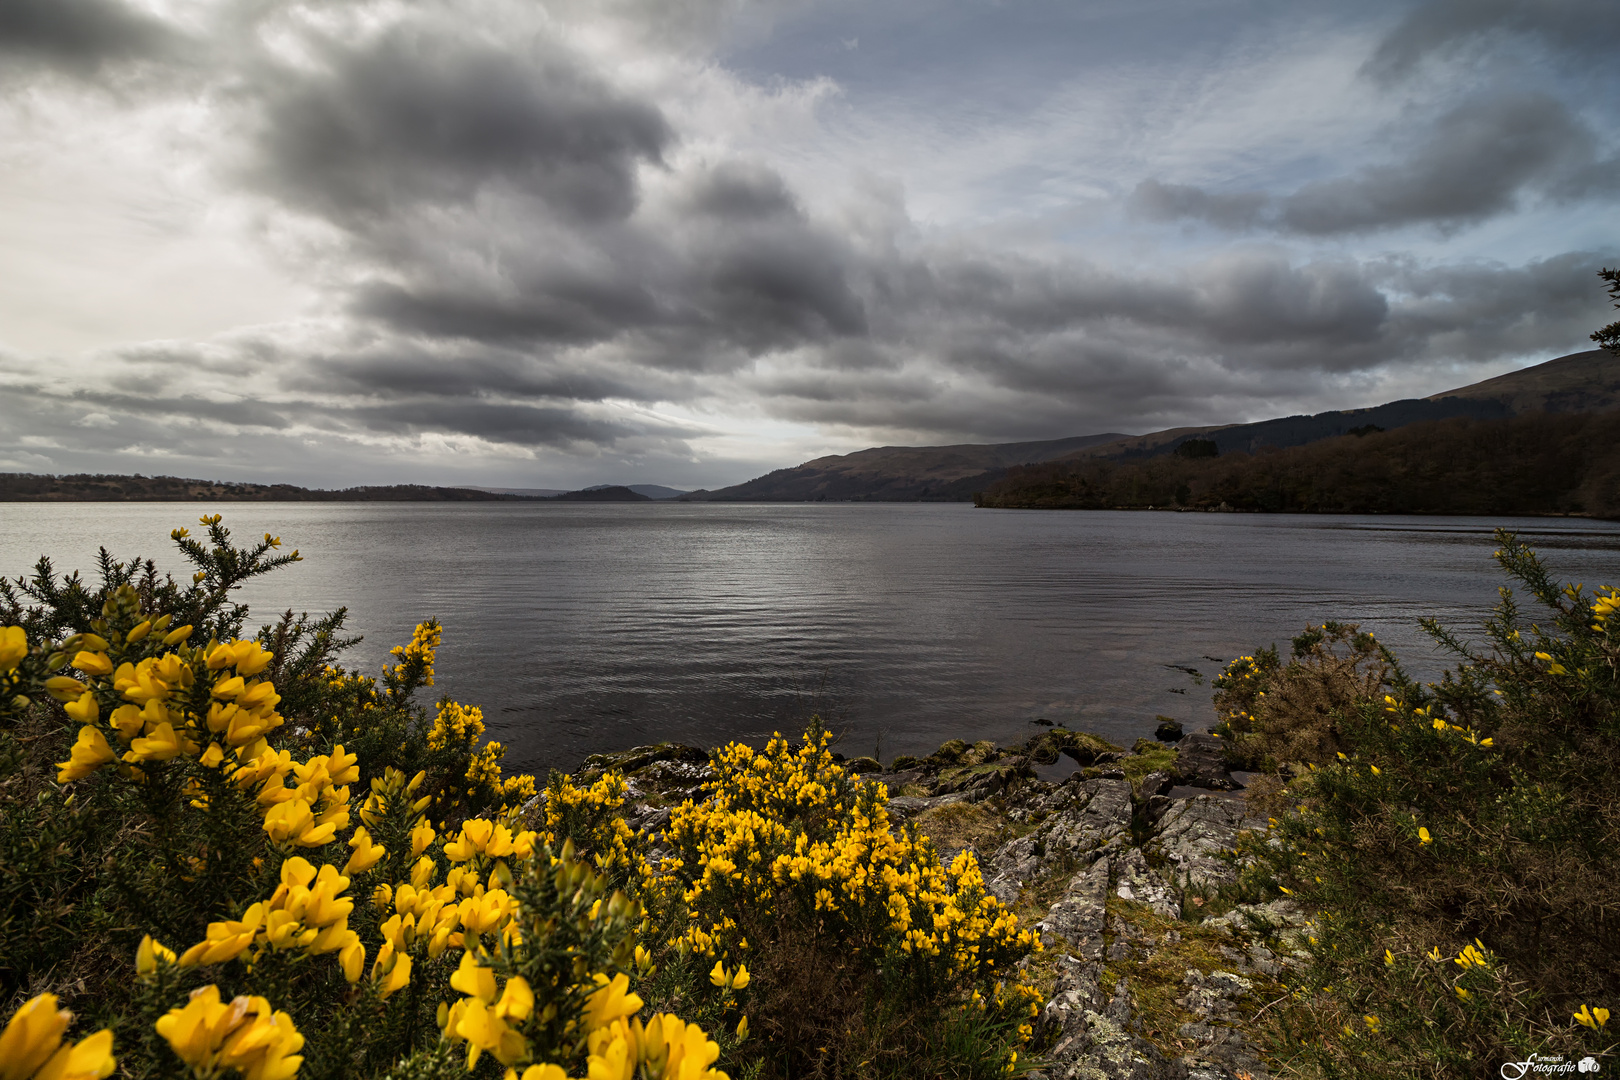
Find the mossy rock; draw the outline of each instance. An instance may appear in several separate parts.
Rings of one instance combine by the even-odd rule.
[[[701,748],[672,742],[640,746],[616,753],[590,755],[581,763],[580,772],[585,775],[598,774],[616,770],[627,776],[658,762],[669,761],[704,764],[710,760],[709,752]]]
[[[951,739],[942,744],[930,757],[939,763],[948,765],[958,763],[969,750],[969,744],[960,739]]]
[[[923,764],[921,760],[913,756],[907,755],[902,755],[895,758],[890,767],[889,771],[894,772],[906,771],[918,768]]]
[[[959,759],[960,763],[966,765],[979,765],[996,760],[1001,756],[1000,751],[992,741],[982,740],[974,744],[963,753]]]
[[[1065,754],[1082,766],[1094,765],[1102,755],[1124,753],[1122,748],[1092,733],[1068,731],[1059,727],[1035,737],[1029,744],[1031,756],[1041,764],[1052,764],[1056,762],[1058,754]]]
[[[881,763],[874,758],[866,756],[850,759],[844,763],[845,770],[852,774],[860,774],[879,773],[883,771]]]

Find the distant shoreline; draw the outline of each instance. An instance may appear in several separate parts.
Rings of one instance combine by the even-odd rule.
[[[344,502],[631,502],[652,501],[646,496],[618,486],[545,495],[531,495],[466,488],[419,485],[375,485],[336,489],[311,489],[289,484],[236,483],[165,476],[102,474],[53,475],[49,474],[0,473],[0,502]]]

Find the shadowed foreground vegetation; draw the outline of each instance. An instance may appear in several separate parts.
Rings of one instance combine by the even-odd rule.
[[[343,615],[284,617],[253,634],[233,593],[244,582],[299,560],[272,537],[238,548],[216,514],[171,536],[196,573],[185,582],[159,575],[151,562],[101,556],[98,581],[59,575],[45,558],[29,578],[0,582],[0,1018],[0,1079],[71,1080],[102,1076],[429,1080],[471,1076],[517,1080],[703,1080],[843,1076],[996,1078],[1014,1070],[1030,1037],[1036,992],[1018,964],[1039,946],[984,886],[971,852],[943,864],[927,838],[890,825],[885,791],[838,766],[818,724],[797,745],[777,737],[761,751],[734,744],[713,753],[711,782],[672,812],[660,856],[624,821],[625,776],[610,770],[583,787],[556,773],[541,793],[530,776],[502,777],[500,744],[485,741],[481,712],[447,699],[425,706],[441,628],[425,621],[376,678],[341,668]]]
[[[1481,651],[1428,623],[1458,663],[1438,684],[1416,684],[1372,637],[1340,623],[1307,629],[1286,662],[1272,649],[1233,661],[1217,682],[1218,729],[1165,747],[1142,739],[1130,754],[1086,734],[1050,728],[1015,755],[953,739],[928,759],[839,761],[817,720],[797,743],[776,736],[763,749],[654,747],[587,761],[580,776],[506,777],[477,707],[417,700],[433,684],[439,625],[424,621],[375,678],[341,668],[344,614],[283,617],[251,633],[237,587],[298,560],[272,536],[240,548],[214,515],[172,537],[196,573],[184,582],[102,552],[96,582],[40,562],[30,577],[0,584],[0,1079],[306,1079],[697,1080],[871,1077],[989,1080],[1043,1066],[1066,1078],[1175,1080],[1184,1039],[1232,1041],[1198,1018],[1213,984],[1249,987],[1226,1016],[1275,1076],[1465,1079],[1541,1053],[1615,1062],[1610,1022],[1620,991],[1620,817],[1620,592],[1558,585],[1531,551],[1499,531],[1497,559],[1540,609],[1532,622],[1504,589]],[[1173,778],[1191,782],[1208,764],[1256,769],[1241,829],[1197,857],[1232,869],[1213,890],[1174,880],[1166,831]],[[1270,906],[1295,918],[1271,980],[1251,983],[1214,969],[1239,959],[1215,922]],[[1026,925],[1083,912],[1075,884],[1102,866],[1093,964],[1042,946]],[[1117,833],[1097,850],[1060,846],[1101,790],[1117,791]],[[655,768],[674,788],[627,822],[627,771]],[[970,844],[984,844],[992,867],[1045,860],[1048,877],[986,882]],[[1056,1008],[1087,970],[1114,1018]],[[1087,767],[1060,785],[1037,782],[1031,769],[1064,755]],[[1134,850],[1137,896],[1105,876]],[[874,773],[931,785],[892,800]],[[1245,1080],[1260,1067],[1200,1067],[1204,1080]],[[1056,1038],[1075,1026],[1112,1043]]]
[[[1505,515],[1575,514],[1620,519],[1620,412],[1592,414],[1539,414],[1495,420],[1451,419],[1339,437],[1288,449],[1206,457],[1172,454],[1129,465],[1095,458],[1045,463],[1015,469],[974,497],[980,507],[1043,509],[1185,508],[1271,512]]]

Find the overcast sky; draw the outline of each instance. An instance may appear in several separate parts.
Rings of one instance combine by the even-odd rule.
[[[334,486],[399,481],[559,487],[614,481],[716,487],[819,456],[875,445],[1020,440],[1249,420],[1423,396],[1576,350],[1613,315],[1594,271],[1620,259],[1620,4],[1612,0],[1285,0],[913,0],[744,3],[735,0],[0,0],[0,470],[137,472]]]

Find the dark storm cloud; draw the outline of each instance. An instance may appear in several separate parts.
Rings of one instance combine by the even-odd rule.
[[[1305,236],[1329,236],[1421,225],[1450,229],[1514,211],[1526,194],[1568,199],[1614,189],[1614,162],[1597,160],[1595,136],[1560,101],[1539,92],[1480,97],[1443,114],[1402,161],[1368,167],[1353,175],[1314,182],[1278,199],[1256,192],[1210,193],[1196,187],[1146,180],[1128,198],[1128,207],[1139,216],[1164,222],[1191,218],[1234,231],[1261,225]]]
[[[89,71],[108,61],[151,57],[166,53],[178,40],[178,35],[166,25],[116,0],[0,0],[0,55],[35,58],[76,71]]]
[[[636,165],[659,160],[673,133],[656,106],[622,96],[564,52],[542,48],[532,57],[457,38],[452,26],[426,25],[396,28],[359,47],[328,45],[324,50],[325,71],[311,76],[277,68],[267,71],[258,181],[290,201],[358,229],[404,204],[466,202],[493,184],[538,197],[560,214],[584,220],[624,217],[636,206]]]
[[[1570,350],[1590,348],[1583,331],[1589,332],[1601,311],[1595,270],[1616,261],[1614,249],[1601,252],[1571,252],[1513,267],[1489,263],[1473,263],[1421,266],[1397,259],[1380,270],[1381,285],[1403,296],[1392,317],[1390,334],[1396,341],[1428,343],[1458,357],[1482,361],[1546,348],[1548,342],[1567,342]]]
[[[517,352],[497,352],[489,350],[457,350],[449,353],[431,352],[404,343],[391,343],[389,347],[308,359],[278,380],[281,390],[296,395],[359,395],[371,398],[489,398],[597,402],[610,398],[636,400],[646,391],[645,381],[624,378],[599,366],[553,361]]]
[[[804,211],[780,174],[758,162],[720,162],[693,178],[681,205],[687,211],[727,221],[747,221],[780,218],[802,220]]]
[[[1559,101],[1540,93],[1471,101],[1440,118],[1416,152],[1399,164],[1368,168],[1357,176],[1309,184],[1281,202],[1280,218],[1283,228],[1312,235],[1371,230],[1413,224],[1452,226],[1477,222],[1513,209],[1521,191],[1545,188],[1593,161],[1593,137]]]
[[[1534,39],[1557,50],[1584,58],[1611,59],[1620,40],[1620,6],[1609,0],[1433,0],[1416,8],[1386,36],[1363,69],[1371,76],[1385,81],[1405,77],[1430,54],[1450,54],[1516,37]]]
[[[638,432],[629,424],[590,417],[571,407],[487,402],[451,398],[425,401],[353,405],[336,408],[315,407],[340,423],[375,433],[413,436],[425,433],[468,435],[492,442],[527,447],[571,448],[581,444],[606,446]]]
[[[1195,186],[1165,183],[1152,178],[1140,183],[1127,199],[1127,211],[1148,220],[1171,221],[1182,219],[1197,219],[1229,230],[1243,230],[1259,224],[1268,200],[1266,196],[1257,192],[1218,193],[1206,191]]]
[[[413,287],[381,282],[367,284],[356,293],[352,309],[360,317],[378,319],[397,329],[434,338],[463,338],[490,342],[539,341],[575,344],[604,340],[630,327],[647,324],[657,315],[653,298],[634,281],[615,288],[611,282],[541,282],[506,296],[471,293],[451,282],[431,282]]]

